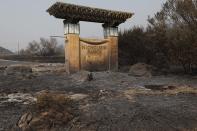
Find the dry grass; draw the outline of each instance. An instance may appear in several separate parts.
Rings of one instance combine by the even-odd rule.
[[[37,96],[37,105],[36,103],[37,109],[42,110],[53,109],[58,110],[62,110],[66,108],[71,106],[72,104],[72,100],[69,98],[65,96],[67,95],[54,93],[49,92],[45,92],[40,94]]]
[[[183,87],[179,87],[172,90],[167,90],[162,93],[166,94],[170,94],[172,95],[181,94],[197,94],[197,89],[195,88],[189,87],[185,86],[187,87],[184,86]]]
[[[138,89],[140,88],[132,88],[124,91],[123,93],[127,98],[132,99],[132,96],[141,95],[170,95],[185,94],[197,94],[197,88],[195,88],[184,86],[179,86],[181,87],[177,87],[173,89],[161,90],[153,90],[144,88]]]

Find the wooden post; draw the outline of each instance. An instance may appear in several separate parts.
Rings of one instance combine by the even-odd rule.
[[[68,34],[67,36],[67,40],[68,42],[66,46],[66,51],[65,51],[67,58],[67,64],[66,62],[67,68],[67,72],[70,73],[74,73],[79,71],[80,69],[80,48],[79,35],[75,34]]]
[[[104,27],[104,37],[107,39],[109,39],[109,50],[108,48],[109,52],[109,70],[114,71],[118,71],[118,27]]]
[[[65,31],[65,58],[66,69],[69,74],[78,72],[79,70],[80,72],[80,47],[79,30],[79,24],[77,23],[78,24],[69,23],[66,21],[64,21]]]
[[[119,70],[118,69],[118,37],[111,36],[109,37],[108,38],[110,42],[109,41],[110,47],[110,70],[115,71]]]

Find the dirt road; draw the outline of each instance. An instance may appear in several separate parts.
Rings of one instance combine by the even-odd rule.
[[[15,64],[31,64],[33,62],[26,62],[16,61],[6,60],[0,59],[0,66],[7,66]]]

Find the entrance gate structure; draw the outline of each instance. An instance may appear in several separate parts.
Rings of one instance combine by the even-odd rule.
[[[74,73],[80,71],[80,70],[99,71],[109,70],[114,71],[118,70],[118,26],[122,23],[124,23],[127,19],[132,17],[133,15],[132,13],[116,11],[101,9],[81,6],[70,4],[59,2],[57,2],[48,9],[47,12],[55,17],[60,19],[64,19],[64,27],[65,33],[64,31],[65,39],[65,62],[68,73]],[[104,40],[96,39],[87,39],[79,37],[80,32],[80,28],[79,21],[85,21],[92,22],[103,23],[104,35]]]

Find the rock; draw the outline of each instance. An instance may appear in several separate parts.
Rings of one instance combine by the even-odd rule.
[[[129,71],[129,75],[140,77],[151,77],[152,75],[153,69],[154,67],[150,65],[148,65],[144,63],[138,63],[136,64],[131,66]]]
[[[83,100],[84,99],[88,97],[88,95],[84,94],[74,94],[70,96],[71,99],[77,101]]]
[[[130,66],[120,66],[119,71],[122,72],[126,73],[130,70]]]
[[[8,66],[5,70],[4,74],[6,75],[19,74],[25,74],[32,73],[32,68],[30,66],[22,65],[10,65],[12,66]]]
[[[79,72],[78,72],[74,74],[73,73],[70,77],[74,82],[81,83],[88,81],[92,81],[93,79],[93,74],[91,72],[87,71],[81,71]]]

